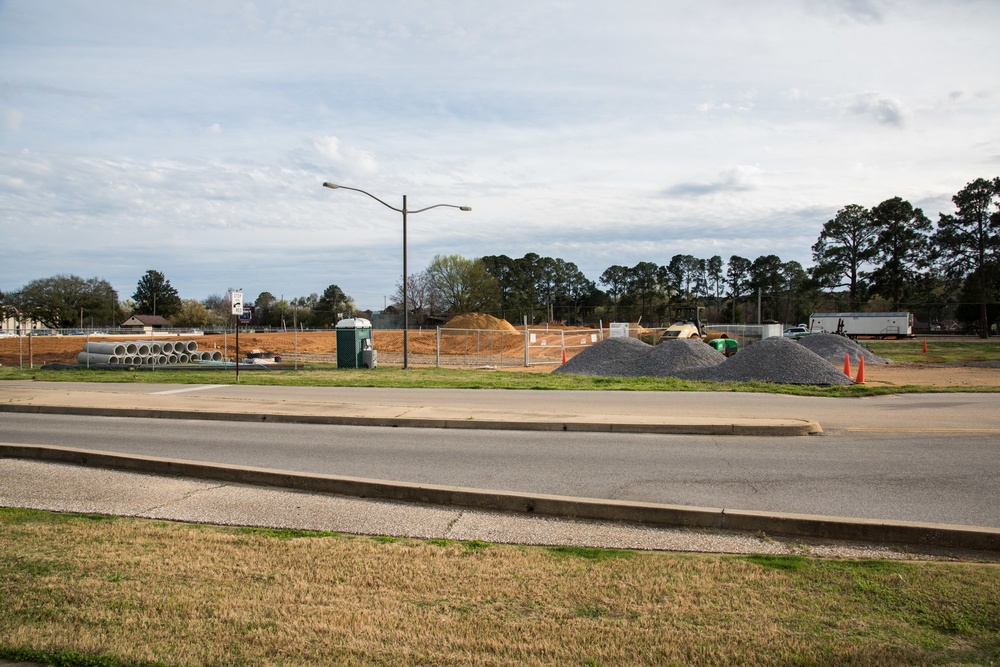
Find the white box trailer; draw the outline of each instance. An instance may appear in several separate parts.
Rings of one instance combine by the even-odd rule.
[[[908,338],[913,336],[913,314],[908,312],[842,312],[840,313],[813,313],[810,317],[810,324],[809,328],[813,331],[825,331],[831,333],[841,333],[850,338],[856,338],[860,336],[882,338]]]

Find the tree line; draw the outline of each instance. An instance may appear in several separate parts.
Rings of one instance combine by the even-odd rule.
[[[814,265],[808,268],[769,253],[753,259],[740,256],[699,258],[688,254],[674,254],[665,265],[645,260],[633,266],[609,266],[595,282],[587,278],[574,263],[530,253],[519,259],[497,254],[474,259],[438,255],[424,271],[407,279],[408,306],[417,322],[433,319],[435,314],[475,311],[491,313],[515,323],[561,320],[571,323],[624,320],[660,323],[669,320],[675,306],[703,305],[710,321],[740,323],[760,319],[787,323],[805,321],[815,311],[913,310],[928,324],[949,318],[985,335],[997,321],[1000,298],[1000,178],[977,179],[969,183],[952,198],[956,212],[939,216],[936,226],[921,209],[896,196],[869,208],[854,203],[846,206],[824,225],[812,250]],[[398,284],[394,301],[402,303],[402,288]]]
[[[114,328],[134,315],[159,315],[177,327],[210,328],[232,325],[230,294],[214,294],[200,300],[182,298],[162,272],[150,268],[138,281],[132,297],[120,301],[117,293],[107,281],[99,278],[84,279],[78,276],[62,274],[48,278],[33,280],[18,290],[0,294],[0,316],[26,322],[38,322],[53,329],[94,328]],[[245,302],[253,316],[252,322],[258,326],[323,328],[356,311],[354,301],[336,285],[330,285],[321,293],[287,300],[277,299],[269,292],[260,293],[255,302]]]
[[[936,224],[919,208],[897,196],[870,208],[857,204],[846,205],[824,224],[812,251],[813,265],[807,268],[769,253],[753,259],[740,256],[699,258],[688,254],[676,254],[663,264],[645,260],[632,266],[611,265],[592,281],[571,261],[529,253],[520,258],[492,255],[471,259],[456,255],[436,256],[425,270],[407,277],[406,299],[412,322],[421,327],[464,312],[490,313],[516,324],[558,321],[579,324],[625,320],[655,324],[669,321],[674,307],[696,304],[706,307],[705,318],[713,322],[804,321],[815,311],[911,310],[925,322],[951,319],[986,336],[1000,312],[1000,178],[970,181],[953,199],[955,213],[939,214]],[[133,314],[158,314],[183,327],[218,327],[231,323],[228,294],[213,294],[200,301],[181,298],[162,273],[151,269],[141,277],[131,298],[121,301],[106,280],[63,275],[33,281],[18,290],[0,296],[0,312],[7,317],[18,311],[24,320],[38,320],[51,327],[113,326]],[[320,293],[284,300],[264,291],[250,305],[255,326],[323,328],[355,313],[355,301],[334,284]],[[403,290],[400,281],[386,314],[402,314]]]

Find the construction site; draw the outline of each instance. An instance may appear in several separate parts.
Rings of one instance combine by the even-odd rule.
[[[1000,369],[995,361],[971,365],[920,363],[889,363],[847,338],[826,333],[795,340],[776,337],[755,340],[737,335],[739,352],[730,355],[696,336],[674,336],[666,329],[645,328],[633,323],[623,332],[620,327],[579,328],[556,324],[519,328],[488,314],[461,314],[438,329],[409,330],[405,338],[408,364],[414,366],[547,373],[553,372],[616,377],[674,377],[695,380],[835,385],[854,382],[863,357],[867,385],[1000,386]],[[157,332],[145,335],[0,337],[0,365],[35,369],[48,365],[75,367],[109,360],[96,355],[117,351],[117,345],[135,349],[123,367],[153,369],[199,364],[233,364],[236,360],[259,367],[263,359],[281,369],[337,362],[337,335],[335,330],[266,332],[240,331],[238,352],[235,332],[202,334]],[[403,365],[404,331],[392,329],[370,332],[380,367]],[[136,352],[145,347],[148,353],[157,349],[157,362],[142,364]],[[93,356],[83,354],[88,347]]]

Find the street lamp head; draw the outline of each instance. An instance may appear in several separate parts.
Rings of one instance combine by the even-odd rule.
[[[332,183],[328,182],[324,182],[322,186],[327,188],[334,189],[338,189],[342,186]]]
[[[459,207],[461,211],[470,211],[473,209],[469,206],[461,206]]]

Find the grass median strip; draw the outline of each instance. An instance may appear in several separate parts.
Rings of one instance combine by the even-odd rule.
[[[1000,388],[985,386],[923,386],[919,385],[887,386],[862,385],[826,386],[784,384],[761,382],[724,382],[690,381],[671,378],[623,377],[603,377],[562,374],[548,374],[444,368],[415,368],[381,367],[370,370],[337,369],[326,365],[312,365],[301,371],[273,370],[241,374],[239,385],[325,387],[389,387],[398,388],[614,391],[727,392],[763,393],[840,398],[857,398],[906,393],[925,393],[1000,392]],[[236,385],[234,373],[222,370],[192,371],[167,369],[132,373],[127,371],[18,369],[13,367],[0,367],[0,380],[33,380],[51,382],[77,382],[200,385]]]
[[[991,565],[878,561],[833,561],[794,556],[700,556],[597,549],[524,547],[441,540],[381,539],[299,531],[223,527],[0,508],[0,657],[45,660],[64,665],[117,665],[554,664],[987,664],[1000,660],[1000,570]]]

